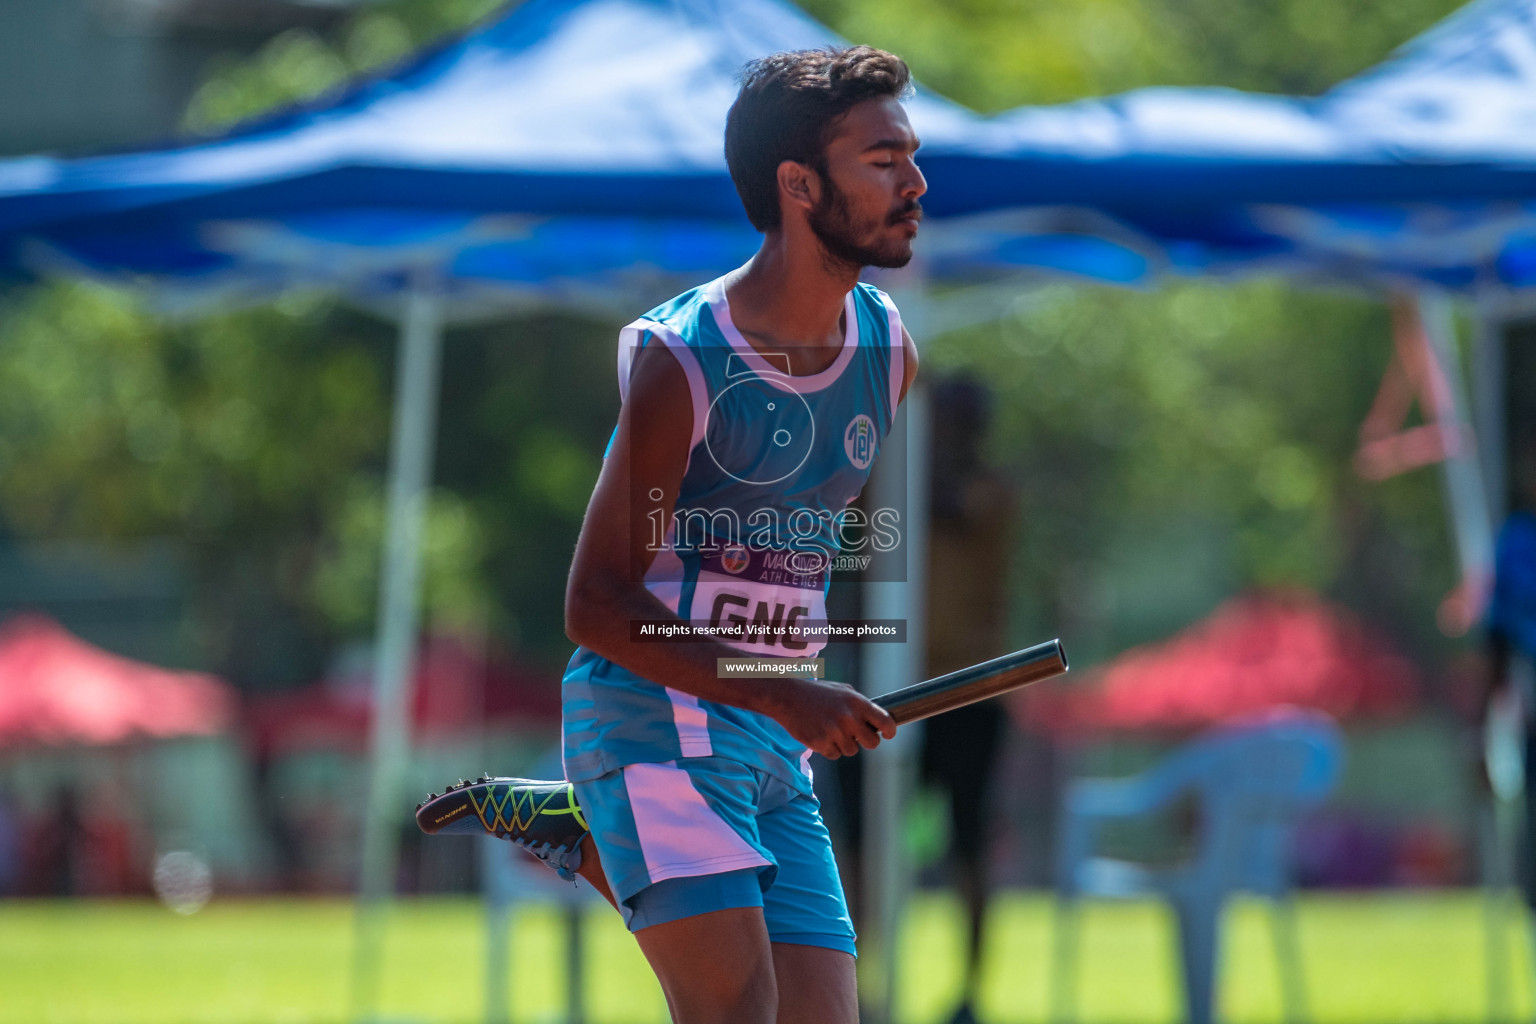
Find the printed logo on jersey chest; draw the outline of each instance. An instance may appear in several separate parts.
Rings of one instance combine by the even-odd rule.
[[[873,422],[869,416],[861,413],[855,416],[849,423],[844,433],[844,448],[850,462],[857,468],[862,470],[869,468],[876,454],[876,436]]]
[[[739,574],[749,566],[751,562],[750,552],[744,545],[733,544],[725,547],[722,551],[720,558],[720,564],[725,571],[734,575]]]

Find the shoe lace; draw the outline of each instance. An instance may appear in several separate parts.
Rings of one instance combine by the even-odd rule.
[[[511,836],[505,833],[499,833],[500,837],[509,839],[514,845],[525,850],[554,869],[565,880],[573,880],[575,874],[564,865],[570,849],[566,844],[554,845],[547,841],[534,842],[527,838]]]

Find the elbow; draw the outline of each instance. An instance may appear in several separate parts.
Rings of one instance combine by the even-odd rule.
[[[581,646],[586,646],[586,642],[588,626],[581,601],[575,594],[574,588],[568,587],[566,597],[564,609],[564,623],[566,636],[574,644]]]
[[[593,649],[595,640],[595,624],[602,618],[601,611],[605,596],[601,588],[588,579],[579,578],[573,574],[567,586],[564,609],[565,632],[569,640],[577,645]]]
[[[569,641],[573,644],[579,646],[586,646],[583,642],[581,630],[572,616],[568,607],[565,616],[565,633]]]

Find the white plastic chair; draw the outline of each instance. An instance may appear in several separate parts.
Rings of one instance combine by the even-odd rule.
[[[1233,892],[1248,891],[1273,900],[1272,931],[1281,977],[1287,1021],[1307,1019],[1293,909],[1291,852],[1295,822],[1301,813],[1323,801],[1335,786],[1342,768],[1343,744],[1336,725],[1323,714],[1289,711],[1257,721],[1218,730],[1194,741],[1142,774],[1122,779],[1074,781],[1064,794],[1057,849],[1057,926],[1053,951],[1052,996],[1053,1020],[1071,1019],[1077,945],[1077,899],[1088,896],[1122,899],[1157,894],[1169,900],[1177,919],[1187,1019],[1192,1024],[1212,1022],[1220,916],[1226,898]],[[1155,815],[1186,794],[1199,800],[1200,834],[1196,854],[1187,862],[1165,870],[1094,855],[1100,829],[1107,822]]]

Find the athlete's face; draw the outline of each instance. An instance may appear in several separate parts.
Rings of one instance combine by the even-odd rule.
[[[868,99],[850,108],[838,124],[836,136],[826,146],[820,196],[808,214],[808,224],[832,259],[847,264],[893,268],[905,266],[912,258],[912,245],[923,213],[918,198],[926,192],[926,181],[913,159],[919,144],[901,104],[893,98]]]

